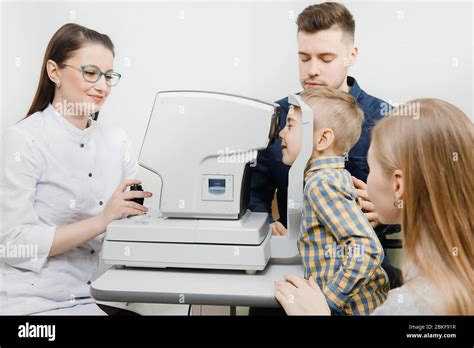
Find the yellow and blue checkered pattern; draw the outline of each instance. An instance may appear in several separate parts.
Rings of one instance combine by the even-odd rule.
[[[390,286],[387,275],[381,266],[384,255],[383,249],[372,227],[361,209],[360,200],[355,192],[350,173],[344,169],[344,158],[336,156],[318,158],[310,160],[305,170],[304,205],[304,214],[302,230],[297,244],[304,264],[306,278],[313,276],[324,294],[331,309],[337,313],[352,315],[360,315],[369,314],[385,301]]]

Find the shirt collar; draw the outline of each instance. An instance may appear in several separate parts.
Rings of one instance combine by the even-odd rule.
[[[361,94],[361,89],[354,77],[348,76],[347,77],[347,83],[350,89],[349,94],[357,100]]]
[[[82,130],[76,127],[68,121],[62,116],[58,113],[51,103],[50,103],[44,111],[48,113],[58,124],[61,127],[74,136],[83,137],[91,133],[92,130],[95,126],[95,122],[91,119],[88,120],[90,126]]]
[[[323,156],[325,157],[314,158],[309,161],[305,169],[305,176],[310,173],[317,170],[322,169],[330,169],[328,168],[337,169],[345,169],[345,162],[344,157],[340,156]]]

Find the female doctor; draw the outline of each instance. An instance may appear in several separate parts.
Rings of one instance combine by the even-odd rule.
[[[138,166],[126,133],[120,129],[106,127],[97,122],[98,113],[113,88],[120,81],[120,74],[113,71],[114,47],[108,36],[76,24],[66,24],[54,34],[46,50],[37,91],[26,117],[6,131],[4,136],[1,204],[3,215],[0,240],[7,251],[3,264],[3,277],[0,290],[0,314],[107,314],[112,307],[97,305],[89,293],[90,284],[95,275],[104,231],[109,223],[126,215],[141,215],[147,212],[147,208],[129,200],[152,197],[150,192],[126,191],[128,186],[141,183],[136,179]],[[20,255],[19,250],[30,250],[29,255]]]

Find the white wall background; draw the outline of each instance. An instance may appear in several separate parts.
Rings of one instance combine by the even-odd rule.
[[[301,10],[315,1],[162,1],[158,2],[112,1],[44,1],[24,2],[2,1],[1,6],[1,121],[3,126],[9,126],[23,116],[30,106],[37,84],[43,55],[49,39],[60,26],[68,22],[75,22],[108,34],[116,46],[115,69],[123,74],[122,82],[112,92],[100,116],[101,122],[117,124],[127,129],[138,151],[156,92],[161,90],[180,89],[196,89],[228,92],[272,101],[299,90],[296,48],[296,17]],[[417,97],[438,97],[456,104],[471,117],[473,113],[473,21],[474,7],[472,2],[367,2],[349,1],[345,3],[356,19],[356,43],[360,49],[359,58],[351,72],[367,92],[396,104]]]

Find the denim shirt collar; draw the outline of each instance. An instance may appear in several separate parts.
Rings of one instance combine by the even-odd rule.
[[[362,91],[355,78],[351,77],[352,76],[347,76],[347,83],[350,89],[349,94],[357,100],[358,100],[359,96],[361,95]]]

